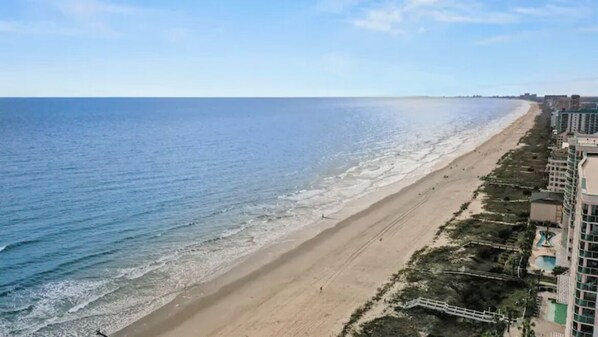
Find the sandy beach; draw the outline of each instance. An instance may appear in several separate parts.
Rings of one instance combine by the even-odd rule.
[[[517,145],[519,139],[531,128],[539,110],[535,104],[530,111],[474,150],[459,157],[443,167],[414,182],[403,182],[410,185],[362,210],[350,205],[338,214],[332,215],[318,227],[310,227],[246,259],[217,279],[181,294],[175,300],[112,336],[147,336],[176,337],[199,336],[336,336],[355,309],[369,299],[391,274],[402,268],[413,252],[431,243],[439,227],[444,224],[461,205],[471,199],[473,191],[481,184],[479,177],[489,173],[503,154]],[[380,192],[388,193],[394,186]]]

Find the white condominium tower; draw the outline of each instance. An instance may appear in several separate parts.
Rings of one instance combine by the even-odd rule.
[[[566,186],[567,178],[567,167],[568,153],[567,149],[559,149],[552,152],[548,160],[546,171],[548,172],[549,176],[548,184],[547,189],[551,192],[563,193]]]
[[[574,215],[574,229],[569,233],[573,240],[570,272],[568,305],[567,310],[566,337],[598,337],[597,316],[598,270],[598,154],[585,154],[577,167],[578,174],[577,191],[574,205],[570,212]]]
[[[587,134],[592,134],[598,132],[598,109],[583,109],[581,110],[571,110],[559,111],[557,123],[557,133],[568,132],[577,132]]]
[[[563,254],[570,259],[572,253],[573,233],[573,228],[575,224],[576,215],[574,211],[578,192],[578,184],[579,164],[586,155],[593,154],[598,154],[598,135],[583,135],[577,134],[569,138],[569,142],[567,162],[566,185],[564,191],[563,215],[562,219],[563,235],[563,244],[567,249],[567,254]],[[560,261],[559,265],[568,264],[564,261]]]

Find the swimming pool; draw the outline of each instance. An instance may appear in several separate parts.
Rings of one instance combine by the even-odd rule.
[[[547,271],[549,271],[553,270],[556,264],[556,258],[557,257],[553,256],[541,255],[543,256],[538,256],[535,260],[535,264],[537,268]]]
[[[557,234],[551,231],[540,231],[540,238],[537,243],[537,247],[541,247],[546,246],[551,247],[554,245],[552,245],[550,240]],[[546,245],[543,244],[546,242]]]

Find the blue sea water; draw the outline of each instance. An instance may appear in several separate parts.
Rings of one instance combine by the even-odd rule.
[[[343,205],[380,187],[429,172],[437,162],[477,146],[527,110],[527,103],[515,100],[487,99],[392,98],[264,99],[139,99],[135,98],[65,99],[0,98],[0,336],[91,336],[98,326],[112,332],[166,303],[183,290],[223,272],[235,260],[270,243],[286,234],[341,209]]]

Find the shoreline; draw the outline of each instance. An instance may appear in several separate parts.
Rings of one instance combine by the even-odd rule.
[[[211,281],[184,291],[171,302],[119,331],[113,336],[177,336],[240,335],[259,336],[282,335],[319,335],[326,336],[337,333],[354,309],[367,300],[388,277],[406,263],[413,252],[432,241],[437,230],[463,202],[467,201],[480,182],[479,177],[491,171],[502,154],[516,146],[519,139],[530,128],[537,113],[537,105],[530,105],[530,110],[470,152],[439,162],[427,175],[402,181],[403,187],[362,210],[350,205],[340,212],[349,216],[338,216],[342,221],[328,219],[315,226],[309,226],[275,244],[244,259],[229,271]],[[397,186],[381,187],[381,193]]]

